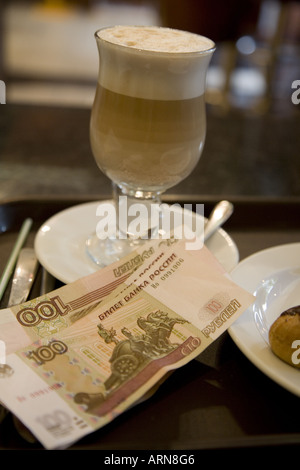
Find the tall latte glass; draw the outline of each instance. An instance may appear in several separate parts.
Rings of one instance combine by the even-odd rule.
[[[117,224],[120,219],[120,211],[125,210],[130,213],[129,208],[135,203],[141,203],[150,209],[150,205],[159,207],[160,197],[165,190],[177,184],[189,175],[197,164],[204,146],[206,130],[206,120],[204,95],[207,69],[215,47],[210,39],[190,33],[167,28],[131,26],[115,26],[97,31],[95,35],[98,48],[100,61],[98,82],[90,121],[90,138],[93,155],[99,168],[113,181]],[[119,235],[101,240],[97,237],[91,237],[88,242],[88,250],[94,261],[101,265],[111,262],[130,251],[141,238],[130,232],[127,227],[118,227]]]

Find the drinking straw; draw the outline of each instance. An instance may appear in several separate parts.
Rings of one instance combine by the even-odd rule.
[[[2,275],[0,279],[0,302],[2,298],[9,281],[14,269],[18,257],[21,249],[29,233],[33,221],[30,217],[24,220],[22,225],[16,241],[12,251],[6,265]]]

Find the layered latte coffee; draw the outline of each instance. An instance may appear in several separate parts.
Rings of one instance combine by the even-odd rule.
[[[139,190],[160,192],[175,185],[191,173],[198,161],[204,144],[206,129],[204,104],[205,75],[214,44],[211,40],[191,33],[161,27],[130,27],[118,26],[97,31],[96,36],[100,57],[99,79],[91,119],[91,143],[96,162],[102,171],[114,182],[135,191]]]

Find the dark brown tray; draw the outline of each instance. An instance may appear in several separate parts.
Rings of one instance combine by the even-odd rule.
[[[300,415],[299,398],[279,386],[262,373],[240,352],[226,332],[195,360],[175,372],[165,381],[151,398],[129,410],[102,429],[91,434],[73,445],[71,449],[124,450],[208,450],[279,449],[294,448],[300,446]],[[259,250],[272,246],[300,241],[300,200],[262,200],[254,198],[234,200],[235,212],[224,228],[234,239],[239,249],[241,259]],[[27,217],[33,217],[34,224],[26,243],[27,247],[33,245],[35,234],[41,224],[54,214],[70,206],[91,200],[87,197],[83,199],[45,199],[11,200],[0,203],[0,269],[2,273],[22,222]],[[18,450],[42,449],[39,443],[29,444],[20,437],[15,429],[10,414],[0,426],[0,449]],[[217,201],[205,199],[199,202],[187,197],[180,203],[191,203],[204,202],[206,216]],[[31,296],[39,295],[40,276],[38,276]],[[5,307],[10,286],[2,301],[1,308]],[[172,197],[165,197],[167,202],[178,202]]]

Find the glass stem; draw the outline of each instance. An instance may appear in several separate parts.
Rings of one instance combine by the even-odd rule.
[[[134,240],[149,239],[155,237],[160,225],[160,218],[161,214],[160,207],[161,204],[160,193],[131,190],[117,185],[113,183],[113,194],[116,212],[116,219],[118,230],[118,237],[121,239],[129,239]]]

